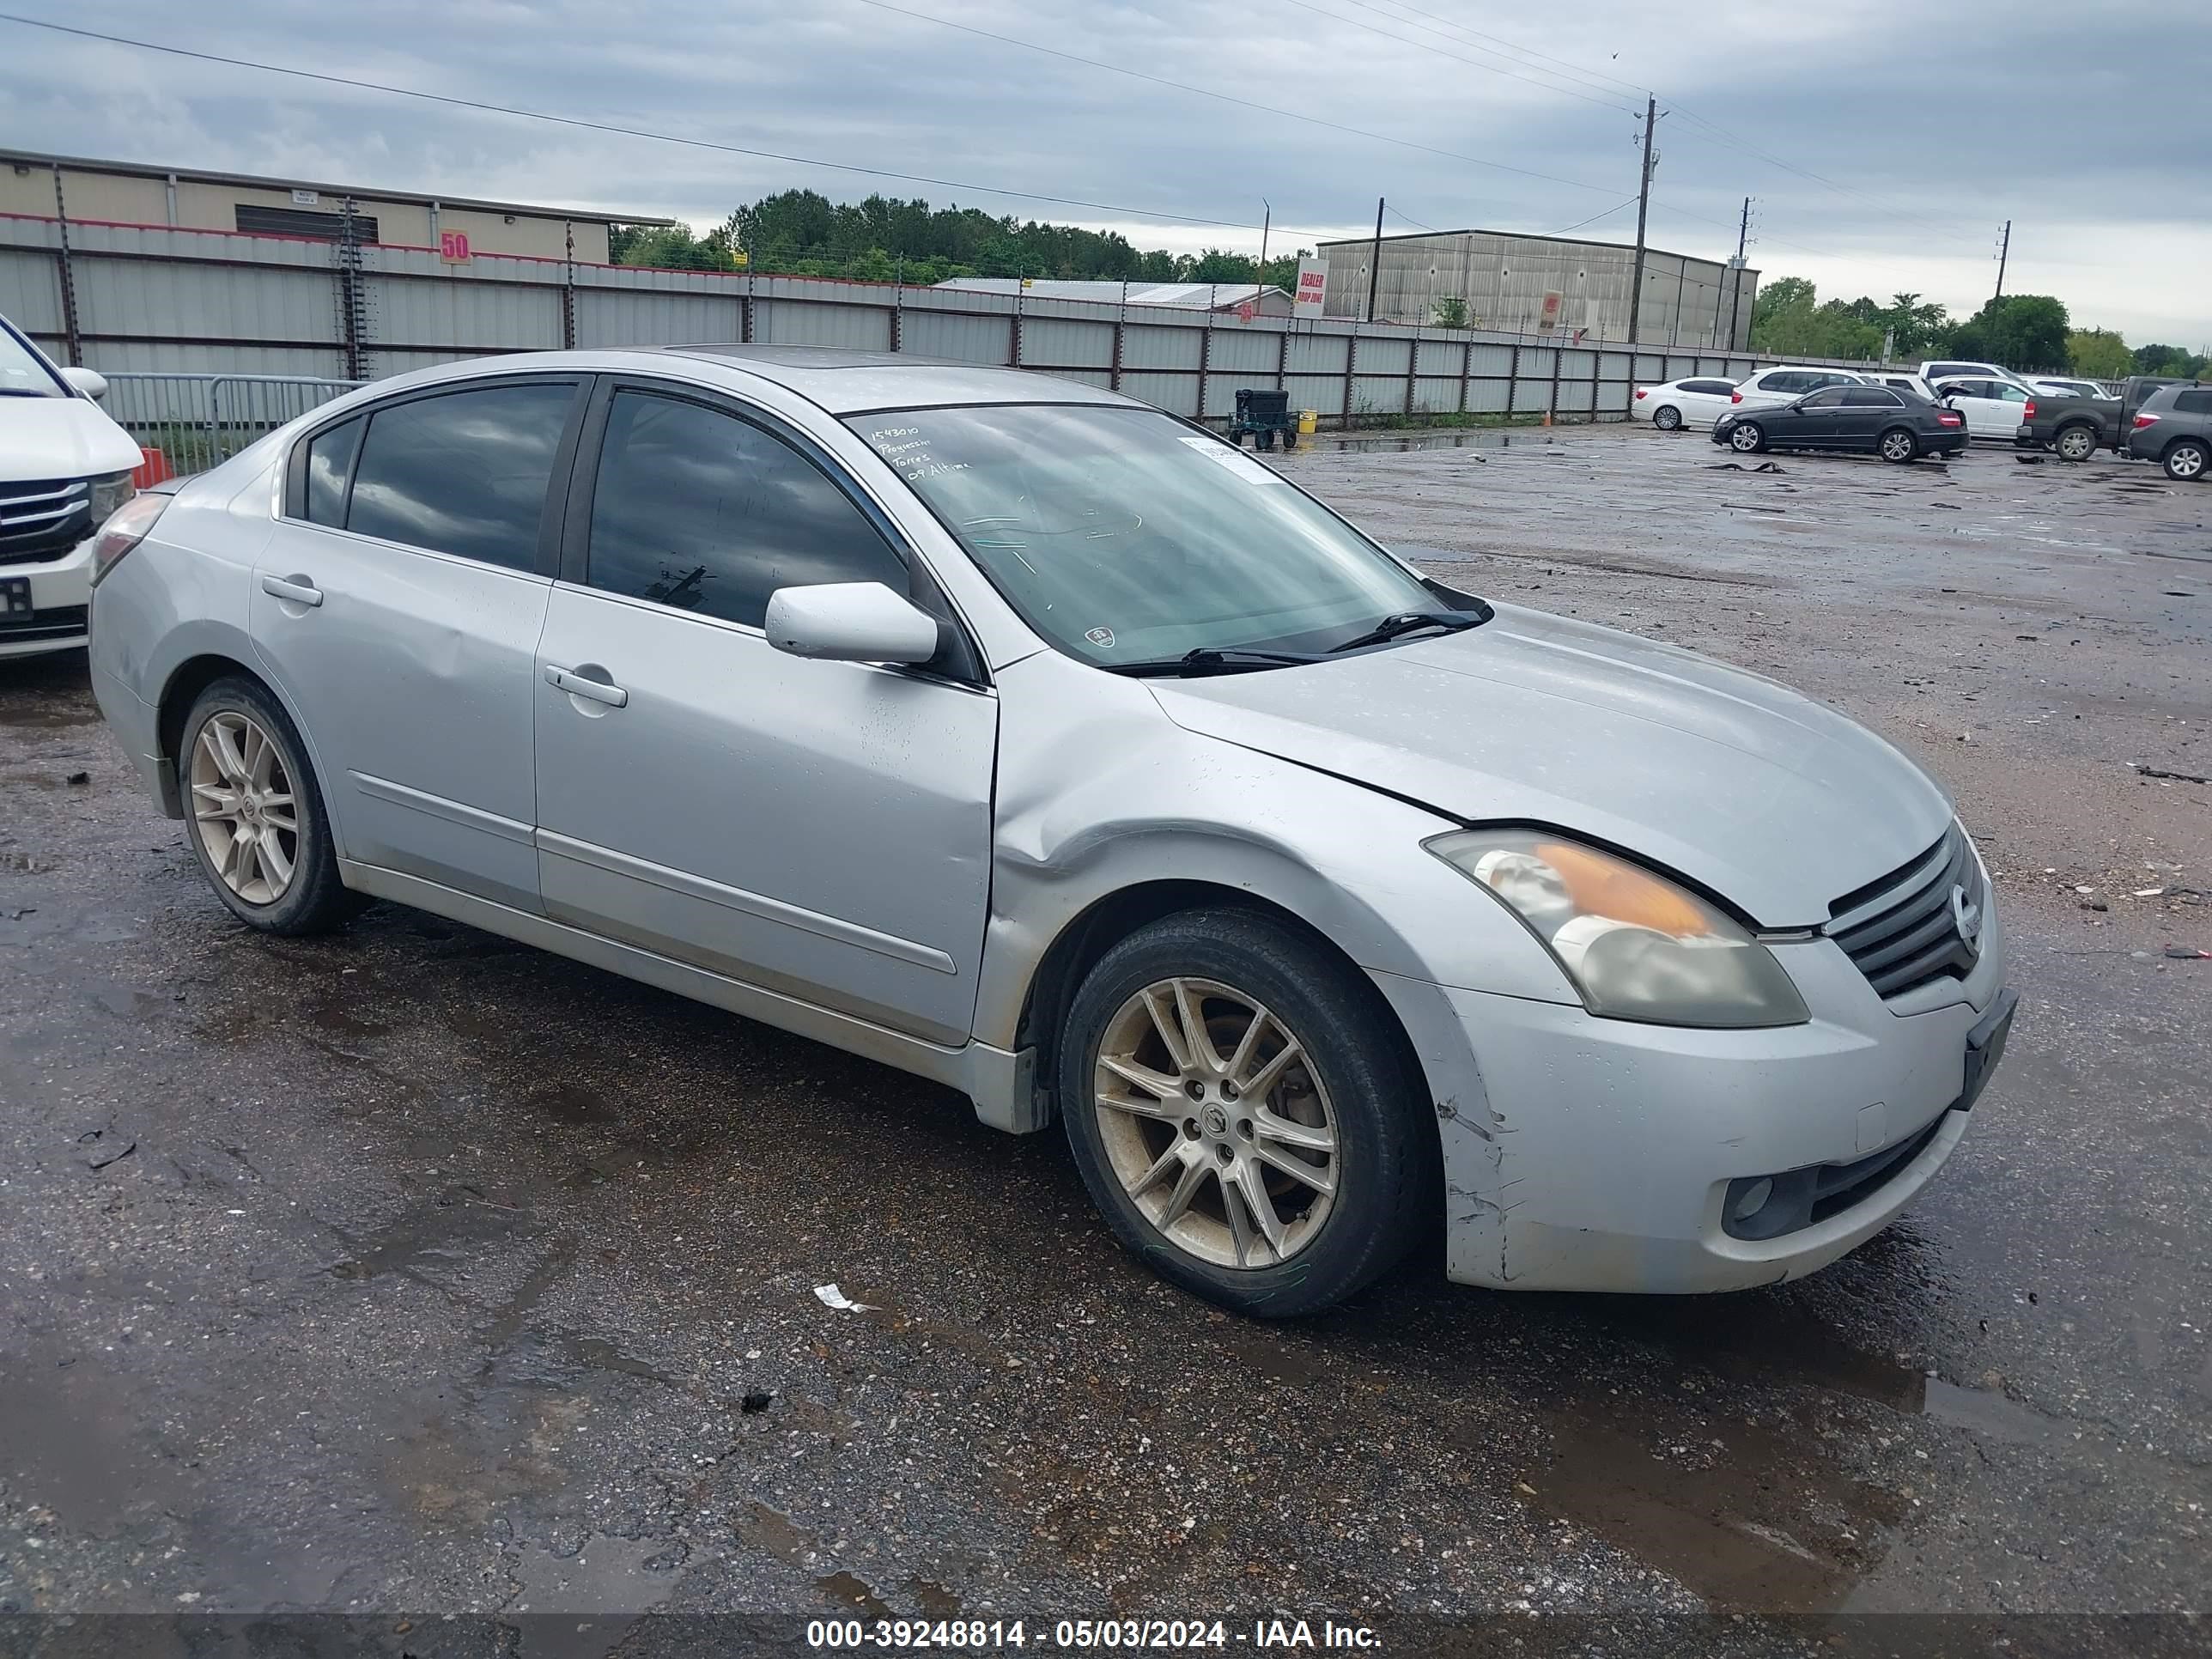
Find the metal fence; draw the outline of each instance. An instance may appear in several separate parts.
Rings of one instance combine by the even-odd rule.
[[[352,251],[305,239],[0,215],[0,309],[60,360],[92,365],[123,386],[114,406],[132,430],[174,438],[179,470],[209,462],[345,386],[428,365],[505,352],[707,341],[836,345],[1038,370],[1110,388],[1185,416],[1217,421],[1231,416],[1239,387],[1279,390],[1331,427],[1458,418],[1472,422],[1626,419],[1635,385],[1701,374],[1739,379],[1771,360],[1747,353],[1639,349],[1561,336],[1304,320],[748,273],[661,270],[501,255],[447,263],[436,250],[383,245]]]
[[[119,371],[108,374],[105,410],[144,448],[160,451],[173,472],[187,473],[206,470],[300,415],[365,382],[304,377]]]

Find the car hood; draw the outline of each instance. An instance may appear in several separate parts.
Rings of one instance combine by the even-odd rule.
[[[1487,625],[1322,664],[1243,674],[1148,682],[1169,717],[1184,728],[1401,795],[1462,821],[1548,824],[1637,854],[1729,900],[1764,927],[1787,928],[1825,924],[1832,901],[1907,864],[1944,834],[1954,811],[1942,788],[1903,755],[1863,727],[1777,684],[1672,646],[1516,606],[1502,605]]]
[[[103,475],[138,467],[142,459],[137,445],[94,404],[82,398],[0,397],[0,483],[56,480]]]

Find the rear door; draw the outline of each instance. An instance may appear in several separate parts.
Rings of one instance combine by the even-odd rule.
[[[265,671],[300,715],[345,856],[518,908],[538,908],[532,737],[534,659],[558,552],[554,482],[563,476],[581,412],[583,378],[571,374],[455,382],[398,398],[322,428],[295,448],[289,471],[285,509],[258,562],[249,602],[249,629]]]
[[[579,447],[561,580],[552,592],[535,678],[538,836],[548,915],[749,983],[941,1042],[964,1042],[972,1026],[988,899],[997,700],[976,672],[803,659],[774,650],[761,629],[774,590],[821,582],[884,581],[942,617],[949,613],[883,510],[806,435],[751,406],[669,381],[604,381]]]
[[[1870,451],[1875,447],[1881,431],[1903,419],[1905,404],[1899,393],[1883,387],[1858,386],[1841,389],[1841,404],[1835,423],[1836,441],[1840,448]]]

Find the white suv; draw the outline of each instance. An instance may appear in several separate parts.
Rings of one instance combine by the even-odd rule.
[[[87,369],[58,368],[8,322],[0,317],[0,659],[82,647],[88,637],[90,541],[100,523],[134,493],[132,472],[143,460],[139,447],[93,402],[107,390],[104,378]]]
[[[1828,386],[1867,384],[1864,375],[1830,368],[1787,365],[1756,372],[1737,385],[1729,401],[1737,409],[1779,406],[1795,402],[1798,398]]]

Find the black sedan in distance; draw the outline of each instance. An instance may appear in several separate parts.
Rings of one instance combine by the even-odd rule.
[[[1879,453],[1885,460],[1904,464],[1925,454],[1952,459],[1966,446],[1967,434],[1963,416],[1903,390],[1860,385],[1823,387],[1786,405],[1730,411],[1716,421],[1711,440],[1744,454],[1776,449]]]

